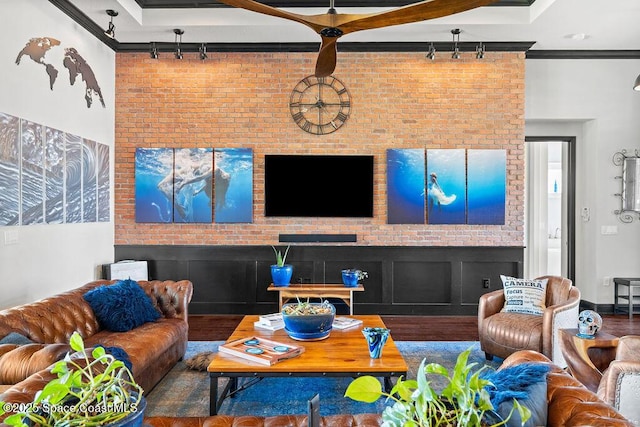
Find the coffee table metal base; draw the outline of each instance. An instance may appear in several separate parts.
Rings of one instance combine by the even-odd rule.
[[[406,376],[407,372],[398,372],[382,373],[378,372],[372,373],[361,372],[355,373],[341,373],[338,375],[334,373],[302,373],[298,372],[282,373],[260,373],[256,372],[253,376],[248,376],[246,372],[238,373],[210,373],[210,415],[217,415],[220,408],[226,398],[232,398],[238,393],[246,389],[261,380],[267,377],[350,377],[354,378],[365,375],[371,375],[383,378],[385,392],[389,392],[393,387],[392,377]],[[238,385],[241,378],[253,379],[248,383],[243,384],[239,387]],[[229,381],[221,388],[219,383],[222,378],[228,378]]]

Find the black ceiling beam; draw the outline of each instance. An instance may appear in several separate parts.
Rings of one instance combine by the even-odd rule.
[[[142,9],[153,9],[160,8],[167,9],[202,8],[223,8],[232,7],[214,0],[135,0]],[[338,0],[335,8],[360,7],[399,7],[418,2],[415,0]],[[329,7],[329,0],[264,0],[260,3],[274,7],[291,8],[296,8]],[[527,7],[534,3],[535,0],[499,0],[489,6],[506,6]]]
[[[640,59],[640,50],[531,50],[526,53],[526,59]]]

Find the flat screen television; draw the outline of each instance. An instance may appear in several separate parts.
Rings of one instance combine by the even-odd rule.
[[[265,155],[265,216],[273,217],[373,217],[373,177],[374,157],[369,155]]]

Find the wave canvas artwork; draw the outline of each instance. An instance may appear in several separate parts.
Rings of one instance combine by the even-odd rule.
[[[19,220],[20,206],[19,207],[20,175],[20,147],[19,118],[8,114],[0,113],[0,188],[2,188],[0,194],[0,226],[17,225]]]
[[[467,223],[482,225],[500,225],[505,223],[506,185],[506,150],[467,150],[468,172],[468,212]]]
[[[465,149],[428,149],[427,154],[427,223],[432,224],[464,224],[466,220],[466,188]]]
[[[425,166],[424,149],[387,149],[387,224],[424,224],[425,220],[424,214],[425,208]]]

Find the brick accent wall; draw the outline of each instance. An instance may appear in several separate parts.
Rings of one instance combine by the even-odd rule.
[[[115,178],[115,245],[247,245],[278,244],[278,233],[356,233],[358,246],[522,246],[524,210],[524,104],[525,58],[523,52],[489,52],[483,60],[476,60],[473,53],[465,52],[460,60],[453,60],[443,53],[434,61],[426,60],[424,53],[338,53],[338,64],[335,74],[347,87],[352,97],[351,117],[338,132],[322,136],[307,134],[292,121],[288,106],[291,91],[299,80],[313,72],[316,55],[311,53],[210,53],[207,61],[200,61],[195,53],[185,53],[183,61],[175,60],[171,53],[162,53],[157,61],[145,53],[118,53],[116,61]],[[505,224],[496,226],[460,225],[386,225],[386,150],[390,148],[466,148],[507,150],[507,203]],[[252,224],[139,224],[135,223],[134,160],[136,147],[175,147],[252,148],[254,155],[254,211]],[[371,154],[375,156],[375,184],[374,217],[366,219],[306,218],[265,218],[264,213],[264,154]]]

